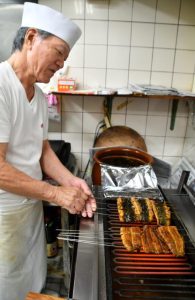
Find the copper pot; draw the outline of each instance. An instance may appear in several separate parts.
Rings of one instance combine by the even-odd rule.
[[[146,152],[140,150],[135,148],[117,147],[110,147],[112,148],[108,148],[102,149],[96,152],[93,159],[94,159],[94,164],[92,170],[92,181],[94,185],[101,185],[101,168],[100,164],[105,164],[113,166],[122,167],[137,167],[142,165],[151,164],[153,163],[153,157]]]
[[[115,146],[116,147],[120,146],[127,147],[134,147],[146,152],[147,152],[147,148],[144,140],[142,136],[135,130],[129,127],[125,126],[117,125],[118,126],[113,126],[106,129],[97,137],[95,143],[94,147],[111,147]]]

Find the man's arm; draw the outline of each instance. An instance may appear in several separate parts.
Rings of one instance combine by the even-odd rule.
[[[71,213],[78,213],[84,208],[86,200],[89,198],[81,189],[77,188],[73,188],[60,186],[58,187],[51,185],[46,182],[34,179],[23,172],[14,167],[6,161],[6,155],[8,144],[6,143],[0,143],[0,188],[8,192],[26,197],[27,198],[37,199],[55,203],[60,206],[66,208]]]
[[[86,194],[88,198],[86,202],[85,209],[81,212],[84,217],[88,215],[90,218],[93,214],[93,213],[96,209],[96,202],[91,191],[88,186],[84,180],[73,175],[60,161],[52,149],[48,141],[49,140],[45,140],[43,144],[43,150],[41,160],[41,165],[42,169],[48,176],[56,181],[61,185],[65,187],[76,187],[80,189]]]
[[[73,176],[73,175],[61,162],[51,147],[48,140],[44,140],[43,145],[41,160],[40,160],[42,171],[48,176],[53,179],[60,185],[65,186],[69,186],[69,181]]]

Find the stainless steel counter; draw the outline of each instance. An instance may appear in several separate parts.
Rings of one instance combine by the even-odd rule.
[[[99,244],[98,245],[98,240],[101,240],[101,231],[103,237],[103,224],[100,216],[95,215],[93,220],[89,219],[81,219],[79,231],[80,231],[79,243],[78,244],[77,255],[75,269],[75,273],[73,291],[73,298],[81,300],[102,300],[106,299],[106,290],[105,267],[105,263],[104,246]],[[91,244],[83,242],[89,240]]]
[[[178,193],[174,190],[168,189],[170,190],[164,190],[164,193],[178,218],[187,231],[190,238],[193,244],[195,244],[195,217],[194,219],[195,211],[195,198],[191,199],[189,195],[187,193],[183,193],[177,194]]]

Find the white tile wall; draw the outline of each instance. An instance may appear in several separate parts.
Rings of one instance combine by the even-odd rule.
[[[126,46],[130,46],[131,28],[131,23],[129,22],[121,22],[111,21],[109,22],[108,33],[108,45],[117,45]]]
[[[82,148],[83,153],[88,154],[89,154],[89,149],[93,147],[94,141],[94,133],[84,133],[83,136],[83,150]]]
[[[112,105],[112,113],[115,114],[124,114],[124,115],[126,114],[127,106],[126,104],[128,103],[128,99],[125,97],[121,97],[119,98],[114,98]]]
[[[122,125],[126,125],[126,118],[124,114],[112,114],[111,121],[112,126],[120,125],[124,126]]]
[[[153,46],[154,34],[154,27],[155,29],[154,23],[150,24],[152,23],[133,22],[132,25],[132,30],[131,45],[134,46],[147,47],[151,47]],[[143,34],[144,31],[144,36]]]
[[[171,137],[184,137],[186,134],[188,118],[184,117],[176,117],[175,124],[175,128],[174,130],[170,130],[170,124],[171,118],[169,117],[167,130],[166,132],[166,136]]]
[[[148,151],[150,153],[155,156],[159,157],[160,155],[161,157],[164,150],[165,137],[164,139],[164,137],[148,136],[147,135],[145,139]]]
[[[106,87],[111,88],[117,88],[126,87],[128,83],[128,72],[127,70],[123,70],[107,69],[106,76]]]
[[[84,71],[84,85],[86,89],[95,88],[104,88],[106,83],[106,69],[90,68],[85,68]]]
[[[100,113],[92,113],[88,112],[83,114],[83,132],[86,133],[91,133],[95,134],[97,125],[102,119],[103,117],[103,112],[102,114]],[[82,127],[81,128],[82,130]]]
[[[133,21],[151,22],[153,22],[155,21],[155,17],[156,11],[155,12],[156,6],[156,0],[141,0],[143,1],[136,0],[135,2],[134,0],[133,13]]]
[[[96,20],[86,20],[85,25],[85,43],[88,44],[97,44],[95,45],[103,44],[107,44],[107,37],[108,25],[108,21]],[[97,52],[98,54],[98,49]]]
[[[175,57],[175,61],[174,72],[193,73],[194,71],[195,51],[183,50],[177,50],[176,53]]]
[[[153,71],[157,71],[172,72],[173,71],[174,55],[174,50],[170,49],[161,49],[155,48],[153,52],[153,58],[152,69]]]
[[[48,139],[53,140],[61,140],[62,138],[62,134],[58,132],[54,132],[53,134],[53,132],[49,132],[48,135]]]
[[[172,78],[173,76],[171,72],[164,72],[152,71],[151,75],[151,79],[150,82],[152,85],[165,86],[171,86]]]
[[[106,67],[106,58],[107,50],[106,46],[102,45],[86,45],[85,48],[85,67],[88,68],[100,68],[105,69]],[[94,57],[94,53],[96,53],[96,56],[94,60]],[[96,52],[97,50],[97,54]]]
[[[166,137],[165,140],[165,144],[164,155],[167,156],[172,156],[176,157],[177,156],[181,156],[183,152],[184,138],[170,137]]]
[[[66,64],[71,66],[72,67],[83,68],[84,66],[84,45],[78,44],[74,46],[67,60]]]
[[[142,70],[149,71],[151,70],[152,58],[153,50],[152,48],[138,47],[134,47],[131,49],[130,64],[130,69],[135,70]]]
[[[109,20],[127,21],[131,21],[132,19],[132,5],[133,1],[131,0],[122,0],[124,1],[118,0],[110,0],[109,7]],[[98,2],[98,0],[95,1]]]
[[[82,114],[83,113],[73,112],[62,112],[62,132],[74,133],[75,132],[77,133],[82,132],[83,123]]]
[[[147,84],[151,83],[150,80],[151,75],[150,71],[144,71],[134,70],[130,70],[129,73],[129,81],[134,82],[138,84]]]
[[[82,112],[83,108],[83,97],[77,96],[72,96],[71,98],[67,97],[63,98],[63,101],[61,101],[62,105],[62,111],[67,112]]]
[[[85,15],[86,19],[90,19],[107,20],[108,18],[108,1],[106,0],[96,1],[93,3],[92,4],[90,0],[87,0],[86,3],[86,10]]]
[[[184,24],[190,24],[195,25],[195,13],[194,15],[195,7],[195,2],[192,0],[182,0],[181,3],[181,11],[179,23]]]
[[[174,49],[176,45],[177,31],[177,25],[161,24],[156,23],[155,26],[154,46],[154,47],[163,48],[169,48]]]
[[[126,118],[126,125],[132,128],[137,131],[142,135],[145,135],[146,129],[146,125],[147,117],[143,115],[127,115]]]
[[[162,101],[157,98],[154,98],[149,100],[148,115],[155,116],[167,116],[167,115],[169,111],[169,103],[168,99],[167,101]]]
[[[167,124],[167,117],[165,116],[148,116],[147,118],[146,131],[146,135],[149,136],[159,136],[157,137],[165,136],[166,132]]]
[[[61,11],[67,16],[73,19],[81,28],[83,33],[70,55],[66,63],[69,67],[69,75],[77,80],[78,88],[118,88],[127,87],[129,82],[163,85],[191,91],[195,69],[195,4],[194,0],[95,0],[40,0],[39,2],[50,6]],[[194,143],[195,136],[194,131],[188,120],[189,108],[186,101],[180,101],[174,131],[169,130],[170,123],[171,101],[159,99],[131,99],[117,97],[113,102],[113,108],[111,120],[113,125],[127,125],[138,131],[145,139],[150,153],[171,163],[175,163],[187,148],[188,152]],[[62,101],[62,119],[60,124],[51,123],[49,137],[53,139],[61,137],[71,142],[73,151],[77,157],[80,168],[84,171],[88,158],[88,151],[93,143],[94,136],[97,125],[103,118],[102,104],[105,97],[73,97],[63,96]],[[122,108],[118,109],[120,103]]]
[[[195,143],[195,130],[194,126],[195,122],[195,116],[192,110],[192,107],[191,109],[191,113],[189,118],[188,119],[188,124],[187,129],[186,138],[193,139],[194,139],[194,145]]]
[[[179,89],[186,90],[191,90],[193,82],[193,74],[179,73],[173,73],[173,76],[172,87]]]
[[[129,47],[119,46],[108,46],[108,50],[107,67],[109,69],[117,69],[122,70],[120,69],[127,70],[128,70],[129,66]]]
[[[94,97],[86,96],[88,97],[84,97],[84,112],[94,113],[93,112],[99,113],[103,113],[103,98],[98,96],[92,96]]]
[[[192,38],[195,34],[195,26],[191,26],[187,25],[186,26],[180,25],[178,28],[178,33],[177,48],[180,49],[195,50],[195,39],[193,38]]]
[[[62,133],[62,139],[66,141],[66,142],[70,142],[71,144],[71,151],[74,153],[81,153],[82,151],[82,134],[80,133]]]
[[[85,8],[85,0],[74,0],[70,1],[61,1],[62,9],[63,14],[68,17],[74,19],[80,18],[84,18]],[[53,1],[49,0],[48,2],[56,2],[53,0]]]
[[[157,23],[178,24],[180,5],[181,0],[158,0],[157,8],[156,21]]]
[[[148,99],[146,98],[142,99],[130,98],[128,101],[127,110],[127,114],[131,114],[142,115],[146,116],[147,115],[148,105]]]

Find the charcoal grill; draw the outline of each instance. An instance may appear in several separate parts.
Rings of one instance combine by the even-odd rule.
[[[161,254],[129,253],[122,244],[119,231],[121,226],[124,226],[124,223],[119,222],[117,214],[116,199],[111,199],[106,206],[107,208],[108,216],[103,218],[104,220],[104,232],[111,232],[113,242],[117,247],[113,249],[110,246],[105,248],[106,275],[107,283],[107,299],[112,300],[137,299],[175,299],[195,299],[195,249],[184,227],[176,216],[175,212],[172,209],[172,224],[177,226],[178,229],[184,238],[185,242],[186,253],[185,257],[176,257],[171,254]]]
[[[124,247],[121,242],[119,230],[122,225],[119,221],[117,213],[116,198],[104,199],[101,187],[95,187],[94,192],[100,206],[106,214],[96,215],[93,220],[87,220],[81,219],[80,224],[80,233],[87,232],[94,236],[94,242],[99,237],[104,237],[107,242],[108,232],[114,247],[97,245],[85,245],[78,243],[77,255],[75,263],[75,272],[73,288],[69,296],[81,300],[125,300],[129,299],[142,300],[147,299],[151,300],[155,299],[172,300],[195,300],[195,210],[195,206],[187,190],[183,187],[178,190],[160,190],[171,209],[172,217],[172,225],[176,225],[185,240],[185,249],[186,255],[183,257],[176,257],[171,254],[163,254],[159,255],[155,254],[133,253],[129,253]]]

